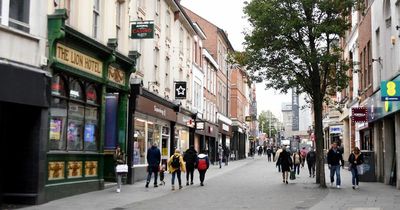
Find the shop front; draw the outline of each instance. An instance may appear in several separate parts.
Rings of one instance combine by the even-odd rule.
[[[233,132],[232,140],[231,151],[234,155],[232,157],[237,160],[240,159],[244,158],[243,156],[246,154],[245,149],[244,131],[242,127],[236,124],[232,126],[232,134]]]
[[[228,145],[225,143],[229,142],[231,154],[234,154],[235,157],[238,157],[239,153],[239,142],[234,139],[232,143],[230,140],[230,139],[232,135],[232,121],[228,118],[219,113],[217,114],[218,124],[218,139],[216,143],[217,145],[220,144],[224,146]]]
[[[130,73],[134,71],[135,61],[116,52],[116,40],[109,40],[108,47],[97,42],[64,24],[66,16],[65,10],[56,10],[55,14],[49,16],[48,22],[49,52],[50,69],[52,73],[50,114],[49,119],[49,131],[47,147],[47,163],[45,193],[45,200],[47,201],[76,194],[103,189],[105,179],[112,179],[114,175],[114,163],[112,155],[117,143],[125,151],[127,104],[129,89],[128,82]],[[110,111],[110,104],[108,100],[112,95],[116,98],[114,109]],[[114,119],[107,122],[114,115]]]
[[[180,108],[180,112],[177,113],[176,125],[175,130],[175,137],[174,146],[179,149],[180,149],[181,152],[185,152],[189,147],[193,145],[194,147],[195,137],[195,119],[196,115],[187,110]]]
[[[132,155],[127,157],[131,159],[131,174],[128,178],[128,182],[134,183],[134,182],[145,179],[148,164],[146,159],[147,151],[154,143],[157,143],[159,150],[160,148],[162,159],[162,164],[166,164],[174,149],[176,144],[181,144],[174,142],[178,139],[185,139],[182,144],[184,146],[186,142],[189,143],[189,132],[181,132],[177,138],[176,133],[175,123],[177,120],[176,105],[144,89],[142,89],[143,94],[134,96],[136,99],[136,106],[134,111],[132,114],[132,131],[128,131],[133,133],[131,141],[132,149],[127,151]]]

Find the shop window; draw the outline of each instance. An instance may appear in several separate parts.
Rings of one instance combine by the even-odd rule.
[[[134,165],[138,165],[145,164],[146,146],[145,141],[146,143],[146,134],[145,130],[146,122],[143,120],[139,119],[135,119],[135,123],[134,144],[134,152],[133,163]]]
[[[97,94],[95,86],[72,79],[68,86],[67,79],[60,75],[55,75],[52,80],[51,88],[52,92],[51,116],[50,121],[49,150],[60,150],[79,151],[83,150],[94,151],[98,150],[97,141],[98,143],[98,106],[99,106]],[[69,95],[65,94],[69,91]]]

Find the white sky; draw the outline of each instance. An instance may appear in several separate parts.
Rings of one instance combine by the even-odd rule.
[[[244,4],[244,0],[181,0],[181,4],[226,31],[227,31],[229,39],[235,50],[239,51],[243,50],[242,44],[244,41],[243,31],[248,30],[249,25],[244,17],[243,8]],[[258,114],[263,110],[271,110],[275,116],[282,120],[281,107],[282,103],[291,101],[290,95],[286,96],[281,94],[277,91],[273,90],[265,90],[265,84],[257,84],[257,92]]]

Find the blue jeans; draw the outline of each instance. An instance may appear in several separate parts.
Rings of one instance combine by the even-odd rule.
[[[171,182],[172,186],[174,186],[175,180],[175,176],[177,176],[178,182],[180,187],[182,185],[181,182],[181,170],[177,170],[172,173],[172,178]]]
[[[340,167],[342,166],[338,165],[331,165],[330,172],[330,180],[332,184],[334,181],[334,176],[336,172],[336,185],[339,186],[341,185],[340,169]]]
[[[300,171],[300,164],[294,164],[294,167],[293,168],[296,173],[296,168],[297,170],[297,175],[299,175]]]
[[[359,177],[357,167],[351,167],[352,179],[352,183],[353,187],[355,185],[359,185]]]
[[[158,184],[157,183],[158,173],[158,166],[148,166],[148,170],[147,183],[150,183],[151,179],[152,173],[154,173],[154,185]]]

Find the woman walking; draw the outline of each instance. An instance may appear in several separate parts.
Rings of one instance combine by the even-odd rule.
[[[350,168],[352,175],[352,188],[354,189],[358,189],[359,185],[359,175],[358,166],[364,163],[364,159],[363,155],[358,147],[355,147],[352,154],[349,157],[348,161],[350,164],[349,168]]]
[[[122,172],[117,172],[117,166],[125,164],[125,158],[124,154],[121,149],[119,145],[117,145],[117,146],[114,153],[115,168],[116,172],[117,184],[117,188],[116,192],[119,193],[121,192],[122,178]]]
[[[172,185],[172,190],[175,190],[175,185],[174,187],[175,180],[175,176],[177,177],[179,185],[179,189],[182,189],[181,174],[181,172],[185,172],[186,170],[182,155],[180,154],[180,150],[178,149],[176,149],[174,155],[172,155],[168,162],[169,173],[173,174],[172,175],[171,183]]]
[[[197,168],[199,172],[200,184],[202,186],[204,186],[204,181],[206,172],[209,167],[210,164],[208,156],[207,156],[205,151],[202,151],[198,156],[196,164]]]
[[[278,158],[278,161],[280,164],[282,172],[283,182],[284,183],[288,184],[288,173],[291,171],[292,165],[293,162],[289,152],[286,151],[286,146],[283,146]]]

